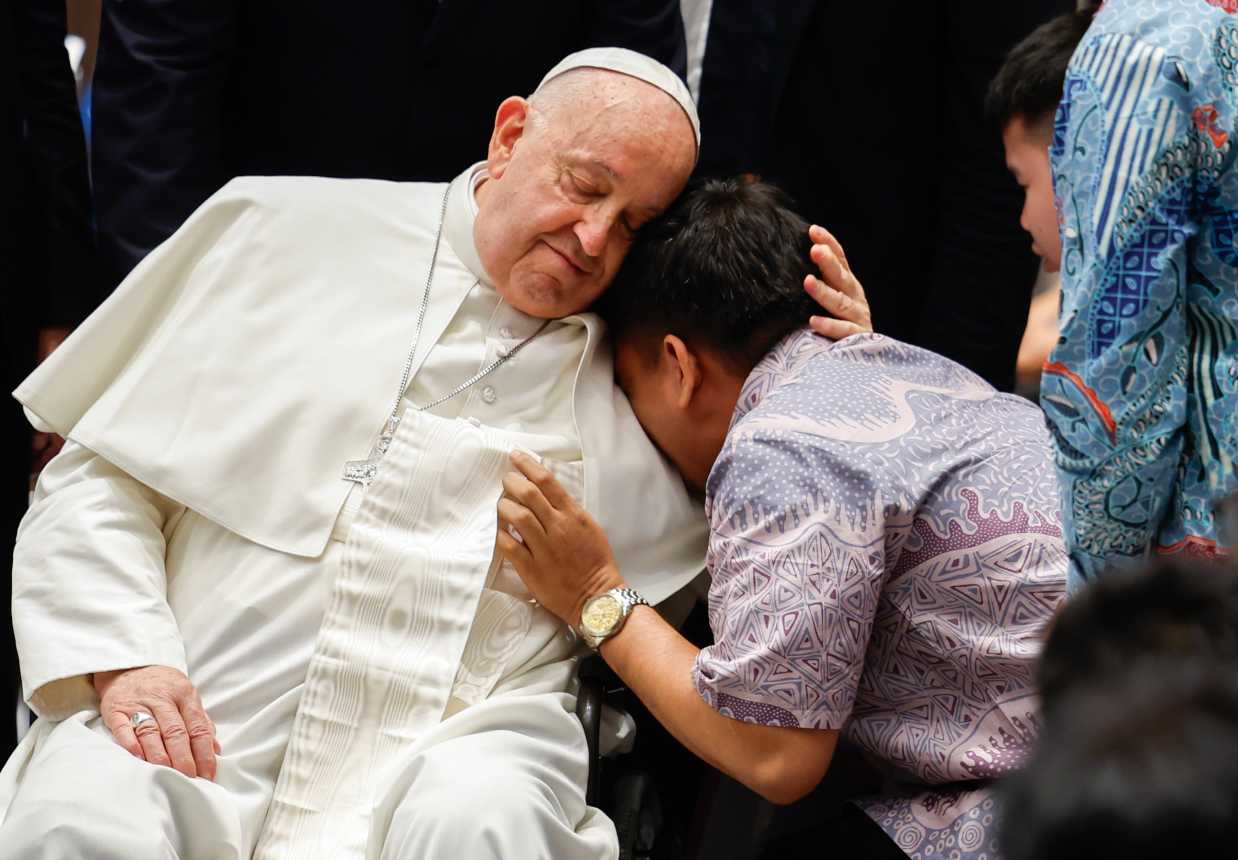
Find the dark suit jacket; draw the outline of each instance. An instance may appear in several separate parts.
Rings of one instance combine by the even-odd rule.
[[[94,88],[93,153],[100,242],[113,284],[178,226],[205,198],[234,175],[298,174],[438,181],[449,179],[485,154],[496,108],[506,96],[529,94],[544,74],[569,52],[609,44],[639,50],[684,73],[686,47],[677,0],[373,0],[344,9],[337,0],[307,0],[294,4],[261,0],[114,0],[105,3]]]
[[[24,344],[38,327],[73,326],[92,310],[97,299],[85,144],[76,98],[75,85],[63,43],[66,32],[64,4],[25,0],[13,0],[0,8],[0,274],[0,299],[3,303],[5,344],[26,359],[28,351]]]
[[[999,130],[983,120],[984,93],[1010,47],[1046,19],[1075,8],[1075,0],[1022,0],[1016,3],[969,0],[906,3],[854,2],[850,0],[780,0],[776,3],[714,0],[701,82],[702,172],[720,174],[755,172],[789,190],[805,216],[836,233],[867,292],[878,331],[954,358],[1006,391],[1013,387],[1015,358],[1026,320],[1037,264],[1018,222],[1023,195],[1006,169]]]
[[[0,6],[0,384],[0,585],[0,759],[7,757],[15,738],[13,718],[17,685],[9,606],[11,555],[17,523],[25,509],[30,462],[30,430],[19,405],[7,395],[34,367],[37,330],[46,327],[73,327],[92,310],[97,300],[97,273],[90,222],[85,143],[77,107],[74,82],[63,43],[66,31],[64,4],[39,0],[13,0]]]

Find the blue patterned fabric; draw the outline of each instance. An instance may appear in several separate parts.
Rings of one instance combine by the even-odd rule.
[[[910,857],[995,858],[994,808],[987,782],[1020,765],[1036,729],[1033,671],[1045,625],[1064,595],[1066,565],[1050,441],[1038,409],[1022,398],[999,393],[975,374],[942,356],[877,335],[855,335],[834,343],[803,330],[787,337],[758,364],[745,383],[728,437],[707,481],[706,509],[710,520],[710,620],[716,642],[701,652],[693,676],[701,696],[724,716],[769,725],[837,730],[889,768],[900,788],[860,805]]]
[[[1061,336],[1042,377],[1042,401],[1055,441],[1073,589],[1112,566],[1159,553],[1184,552],[1211,557],[1222,553],[1211,509],[1214,500],[1238,488],[1234,465],[1238,450],[1238,183],[1234,150],[1238,128],[1238,21],[1236,0],[1110,0],[1099,12],[1072,59],[1056,119],[1050,154],[1063,238]]]

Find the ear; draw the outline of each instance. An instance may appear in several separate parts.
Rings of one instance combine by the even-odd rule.
[[[670,400],[682,411],[687,410],[700,387],[703,377],[701,364],[697,357],[681,339],[674,335],[668,333],[662,340],[660,359],[668,371],[667,385],[671,387]]]
[[[488,149],[488,169],[490,176],[496,179],[501,178],[512,158],[516,146],[527,128],[530,106],[527,100],[518,96],[513,96],[503,100],[496,113],[495,123]]]

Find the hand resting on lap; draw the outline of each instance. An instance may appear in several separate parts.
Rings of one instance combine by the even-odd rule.
[[[216,755],[221,751],[214,724],[206,713],[197,690],[184,674],[173,668],[161,666],[148,666],[124,670],[96,673],[92,682],[100,698],[100,714],[118,743],[135,756],[156,765],[171,767],[192,778],[200,776],[213,781],[216,775]],[[153,720],[142,721],[136,728],[133,724],[133,716],[138,713],[153,716]]]

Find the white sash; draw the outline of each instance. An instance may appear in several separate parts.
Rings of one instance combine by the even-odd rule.
[[[266,822],[254,856],[255,860],[365,857],[373,809],[403,752],[444,716],[487,577],[492,569],[501,478],[510,468],[508,454],[519,434],[406,410],[374,481],[366,490],[348,534],[332,596],[317,639],[298,712]]]

